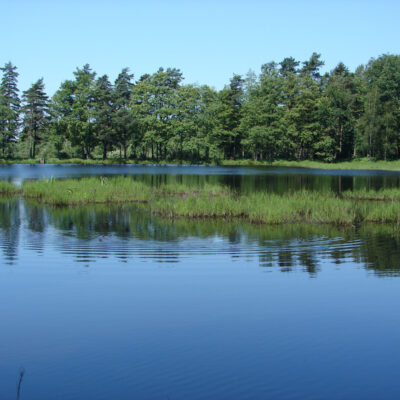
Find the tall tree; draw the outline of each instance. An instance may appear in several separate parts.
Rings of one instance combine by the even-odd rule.
[[[239,126],[240,126],[241,113],[243,102],[243,97],[244,93],[243,89],[244,81],[240,75],[235,75],[231,78],[229,86],[225,87],[219,94],[220,101],[219,124],[218,134],[220,146],[223,152],[223,158],[236,158],[237,153],[240,153],[240,147],[241,139]]]
[[[354,150],[354,143],[355,127],[357,115],[357,96],[358,88],[354,76],[343,63],[339,63],[327,78],[327,82],[326,87],[320,102],[320,121],[325,133],[320,144],[319,155],[327,161],[345,159],[352,157]]]
[[[321,76],[319,72],[320,68],[324,65],[324,62],[320,59],[321,55],[315,52],[313,52],[309,60],[302,63],[304,65],[303,66],[300,72],[306,75],[310,75],[313,79],[318,80],[322,77]]]
[[[107,151],[112,149],[113,144],[115,143],[115,131],[113,125],[114,102],[113,95],[113,88],[106,74],[97,79],[93,91],[93,111],[92,115],[94,120],[96,138],[98,143],[102,146],[103,160],[107,159]]]
[[[400,153],[400,56],[395,55],[383,55],[376,59],[371,59],[370,61],[362,72],[365,86],[364,106],[363,115],[359,122],[358,127],[361,138],[360,152],[365,153],[368,157],[385,158],[398,158]]]
[[[133,113],[130,108],[130,103],[134,86],[133,79],[134,75],[129,73],[129,68],[124,68],[115,80],[114,89],[114,107],[115,111],[113,117],[113,124],[115,131],[115,138],[120,150],[120,157],[123,151],[125,161],[127,157],[127,150],[129,142],[132,141],[133,156],[136,156],[136,149],[139,144],[140,138],[138,134],[137,121]]]
[[[243,135],[242,143],[246,150],[250,152],[255,160],[265,158],[272,159],[278,156],[285,147],[284,140],[284,136],[281,131],[281,120],[283,111],[281,106],[282,102],[282,79],[275,63],[263,64],[259,80],[253,85],[247,85],[248,88],[245,96],[247,100],[243,106],[242,118],[240,128]]]
[[[166,70],[160,68],[155,74],[142,76],[134,89],[131,101],[131,106],[134,114],[138,120],[143,137],[143,144],[144,154],[150,149],[151,158],[162,159],[167,157],[167,145],[172,132],[172,122],[177,114],[177,98],[176,93],[182,80],[182,74],[178,69],[170,68]]]
[[[282,76],[286,77],[289,74],[293,74],[297,73],[297,67],[299,66],[300,62],[295,60],[293,57],[286,57],[285,59],[280,62],[281,69],[280,67],[279,72]]]
[[[7,155],[8,157],[12,152],[12,144],[16,141],[18,133],[19,121],[20,100],[18,95],[17,80],[18,76],[17,69],[11,62],[7,62],[0,70],[4,73],[0,85],[0,147],[3,157]]]
[[[41,78],[31,86],[28,90],[23,92],[23,98],[22,96],[23,104],[22,110],[23,116],[23,122],[22,139],[25,139],[29,141],[29,158],[35,158],[36,154],[36,148],[41,139],[49,120],[49,108],[48,97],[45,92],[45,86],[44,88],[43,78]]]
[[[79,149],[83,158],[90,158],[91,154],[97,143],[94,120],[94,94],[96,73],[92,71],[88,63],[81,68],[78,68],[74,73],[75,79],[64,81],[59,89],[53,97],[52,108],[55,117],[54,121],[60,128],[56,130],[60,133],[64,132],[65,136],[70,140],[71,144]]]

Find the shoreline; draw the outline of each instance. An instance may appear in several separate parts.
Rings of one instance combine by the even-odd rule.
[[[391,171],[400,171],[400,160],[386,161],[376,161],[365,159],[327,163],[319,161],[304,160],[300,161],[280,160],[273,161],[235,160],[223,160],[216,162],[207,162],[201,161],[193,163],[189,161],[171,160],[145,160],[93,159],[88,160],[78,159],[55,159],[51,158],[42,163],[40,159],[31,160],[27,159],[8,160],[0,159],[0,165],[25,164],[46,164],[51,165],[66,164],[89,165],[183,165],[190,166],[192,165],[232,167],[273,167],[310,169],[333,170],[368,170]]]

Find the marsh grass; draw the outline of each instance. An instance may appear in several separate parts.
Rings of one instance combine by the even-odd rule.
[[[400,170],[400,160],[389,161],[377,160],[364,158],[349,161],[333,162],[327,162],[307,160],[294,161],[282,160],[268,161],[240,160],[197,161],[195,164],[231,166],[281,167],[307,168],[318,169],[361,170],[359,169],[372,170]],[[192,162],[183,160],[144,160],[128,159],[126,160],[118,158],[109,158],[105,160],[101,159],[89,159],[73,158],[67,159],[49,158],[45,159],[46,164],[70,164],[93,165],[97,164],[101,165],[120,164],[158,164],[162,165],[175,164],[193,164]],[[35,159],[0,159],[0,164],[40,164],[40,158]]]
[[[151,202],[151,208],[153,212],[172,218],[178,216],[194,218],[242,218],[253,223],[266,224],[291,224],[308,222],[320,224],[327,223],[342,225],[358,225],[365,221],[378,222],[394,222],[400,219],[400,203],[391,203],[387,209],[383,203],[366,202],[362,203],[339,198],[332,193],[324,194],[313,192],[295,192],[284,196],[268,193],[256,193],[246,196],[218,196],[213,198],[205,194],[196,197],[180,198],[164,198]]]
[[[93,158],[89,159],[75,158],[56,158],[52,157],[50,158],[45,158],[44,160],[45,164],[69,164],[92,165],[110,165],[114,164],[118,165],[123,164],[156,165],[193,165],[194,163],[184,160],[148,160],[132,159],[108,158],[104,160],[101,158]],[[0,164],[41,164],[41,158],[29,159],[25,159],[18,158],[14,159],[0,159]],[[203,164],[211,164],[206,162],[198,162],[194,165]]]
[[[347,225],[358,226],[367,222],[400,224],[400,189],[386,189],[379,191],[358,190],[351,192],[347,191],[340,195],[332,192],[293,191],[282,195],[266,192],[257,192],[246,195],[241,195],[221,185],[202,185],[166,184],[156,187],[125,177],[93,177],[91,178],[57,180],[53,179],[27,181],[22,186],[21,193],[23,197],[54,206],[80,206],[88,204],[106,204],[141,203],[153,213],[169,218],[209,218],[230,220],[237,218],[259,224],[290,224],[305,223]],[[17,188],[3,182],[5,193],[18,192]]]
[[[388,161],[368,159],[369,158],[358,159],[349,161],[333,162],[325,162],[308,160],[294,161],[281,160],[269,161],[239,160],[225,160],[220,162],[219,165],[228,166],[253,166],[288,167],[300,168],[323,169],[354,170],[400,170],[400,160]]]
[[[136,181],[130,178],[124,177],[115,177],[111,178],[103,177],[93,177],[91,178],[57,180],[53,179],[36,180],[24,182],[22,189],[22,195],[26,198],[39,200],[44,203],[57,206],[72,205],[95,204],[128,203],[147,203],[157,199],[161,199],[169,197],[183,198],[190,197],[196,198],[205,192],[208,196],[220,196],[230,193],[227,188],[220,186],[207,185],[199,186],[176,184],[167,184],[157,187],[153,187],[145,183]]]
[[[16,186],[15,185],[4,181],[0,181],[0,195],[4,196],[8,196],[18,194],[20,191],[20,189]]]
[[[397,188],[388,188],[384,189],[377,190],[372,190],[361,189],[354,191],[349,190],[342,193],[343,198],[347,199],[360,200],[384,201],[400,201],[400,190]]]

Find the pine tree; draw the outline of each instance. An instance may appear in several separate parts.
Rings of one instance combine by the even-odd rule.
[[[122,155],[122,148],[125,160],[127,157],[127,150],[128,144],[131,139],[134,139],[134,151],[135,153],[137,142],[136,138],[132,138],[137,130],[137,126],[136,119],[130,109],[130,103],[132,92],[134,85],[132,82],[133,74],[129,74],[129,68],[124,68],[118,76],[115,82],[114,89],[114,104],[115,112],[113,116],[113,124],[115,131],[115,138],[120,150],[120,158]]]
[[[105,160],[107,156],[107,151],[112,149],[112,147],[115,141],[115,135],[112,123],[112,118],[114,110],[113,92],[113,88],[106,74],[97,79],[93,93],[94,97],[93,106],[93,115],[95,123],[95,130],[98,143],[100,143],[103,148],[103,160]]]
[[[18,95],[17,80],[19,74],[16,71],[17,68],[10,62],[0,69],[3,73],[3,75],[0,86],[0,147],[3,157],[8,156],[12,153],[12,144],[16,141],[18,133],[19,121],[20,100]]]
[[[44,88],[43,78],[41,78],[31,86],[31,88],[23,92],[23,105],[22,109],[23,115],[23,124],[22,139],[29,140],[29,158],[35,158],[36,154],[36,147],[42,138],[44,130],[49,121],[49,108],[48,97],[45,92],[45,86]]]

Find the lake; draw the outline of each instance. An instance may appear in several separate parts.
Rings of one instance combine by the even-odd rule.
[[[271,167],[231,167],[179,165],[95,165],[61,164],[9,164],[0,164],[0,179],[19,184],[26,179],[61,178],[77,178],[91,176],[113,176],[117,175],[130,176],[134,179],[157,185],[165,183],[190,183],[197,184],[205,182],[213,184],[224,184],[243,192],[250,192],[256,190],[269,190],[280,194],[290,190],[329,190],[336,191],[358,189],[364,188],[377,190],[383,188],[400,187],[400,171],[364,170],[326,170],[303,168]]]
[[[167,220],[152,215],[143,207],[102,205],[77,208],[51,208],[19,199],[0,199],[0,399],[16,398],[19,373],[24,370],[21,386],[21,399],[251,399],[399,399],[400,393],[398,337],[400,333],[400,229],[391,225],[366,225],[356,228],[308,225],[260,226],[237,221],[211,220]],[[330,171],[287,169],[159,166],[91,166],[13,165],[0,167],[0,178],[19,183],[24,179],[123,174],[158,184],[172,181],[225,183],[241,191],[270,190],[281,192],[294,189],[337,190],[365,187],[398,187],[400,174],[395,172],[369,171]]]

